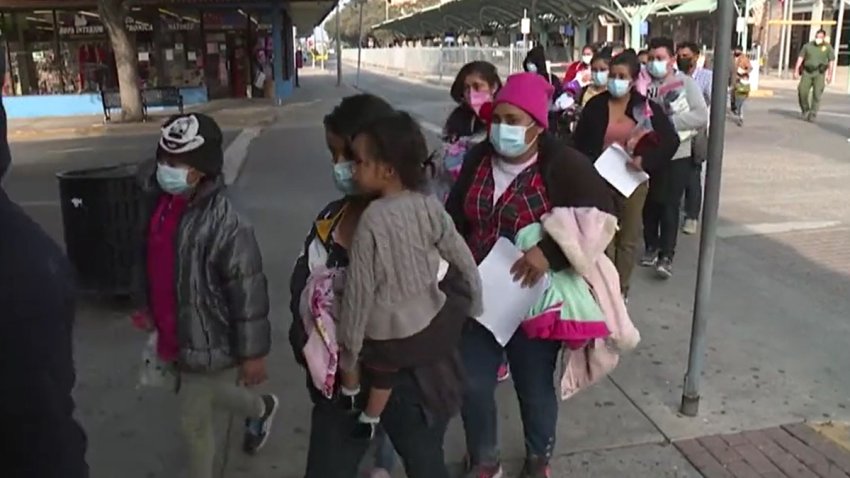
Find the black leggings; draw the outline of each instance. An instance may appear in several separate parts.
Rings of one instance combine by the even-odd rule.
[[[450,478],[445,464],[443,442],[448,420],[436,417],[424,407],[420,390],[412,374],[406,370],[398,373],[391,398],[381,417],[381,425],[401,458],[408,478]],[[343,410],[331,401],[318,399],[312,409],[308,457],[305,478],[357,478],[360,465],[370,446],[370,441],[350,437],[355,419],[350,412]]]

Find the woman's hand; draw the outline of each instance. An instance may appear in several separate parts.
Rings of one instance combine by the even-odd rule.
[[[259,358],[246,360],[241,365],[240,376],[240,380],[245,386],[250,387],[261,384],[267,380],[267,374],[265,358]]]
[[[535,246],[527,251],[511,268],[511,273],[515,282],[521,282],[523,287],[529,288],[538,283],[549,270],[550,266],[548,261],[540,248]]]
[[[635,171],[643,171],[642,158],[641,156],[635,156],[627,161],[627,167]]]

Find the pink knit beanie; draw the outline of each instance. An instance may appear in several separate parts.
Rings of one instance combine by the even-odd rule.
[[[518,73],[509,77],[503,87],[498,91],[494,103],[494,108],[503,102],[512,105],[526,112],[540,125],[544,128],[549,127],[548,115],[554,89],[544,77],[536,73]]]

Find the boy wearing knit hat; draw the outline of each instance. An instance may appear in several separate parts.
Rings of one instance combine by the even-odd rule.
[[[174,116],[165,122],[158,144],[155,170],[144,169],[143,187],[148,197],[143,216],[144,245],[139,264],[134,297],[139,308],[133,320],[156,334],[156,358],[165,369],[174,371],[181,407],[181,421],[189,452],[189,468],[191,478],[212,478],[215,449],[213,421],[214,409],[221,407],[247,419],[243,448],[248,453],[255,453],[265,444],[279,402],[273,394],[260,395],[246,388],[260,384],[266,380],[265,358],[270,348],[269,300],[260,251],[251,225],[236,209],[224,193],[222,133],[214,119],[200,113]]]

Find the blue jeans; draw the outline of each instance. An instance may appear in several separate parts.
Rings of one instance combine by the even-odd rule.
[[[747,96],[744,96],[735,94],[733,98],[735,105],[735,110],[737,114],[740,118],[744,118],[743,112],[743,108],[745,103],[747,99]]]
[[[462,416],[466,437],[467,452],[472,465],[496,465],[500,461],[497,437],[497,425],[498,419],[495,395],[498,368],[503,362],[503,354],[506,352],[519,402],[527,455],[549,459],[552,454],[555,441],[558,404],[554,384],[554,375],[557,359],[561,346],[560,342],[529,339],[520,329],[503,349],[488,330],[471,318],[465,327],[462,339],[461,351],[467,375]]]

